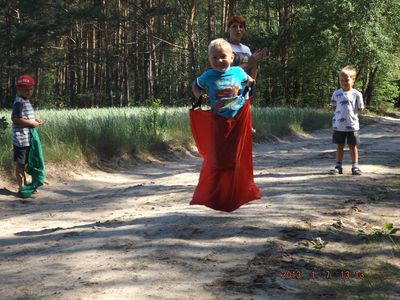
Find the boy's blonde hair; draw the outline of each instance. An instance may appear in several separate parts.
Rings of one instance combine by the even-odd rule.
[[[218,48],[219,49],[227,47],[232,51],[231,48],[231,46],[229,42],[222,38],[218,38],[211,41],[208,47],[208,54],[210,54],[211,50],[214,49]]]
[[[344,67],[343,67],[340,72],[340,75],[346,75],[350,76],[353,80],[354,82],[356,79],[356,73],[357,75],[355,68],[353,66],[349,65],[348,65]]]

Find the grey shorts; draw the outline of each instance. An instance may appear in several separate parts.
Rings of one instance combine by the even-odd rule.
[[[357,145],[361,142],[360,141],[359,131],[352,131],[348,132],[340,131],[333,131],[332,142],[335,144],[346,144],[346,140],[348,145]]]
[[[13,145],[14,157],[14,162],[16,162],[20,164],[26,164],[27,162],[28,157],[30,148],[30,146],[24,147],[20,147]]]

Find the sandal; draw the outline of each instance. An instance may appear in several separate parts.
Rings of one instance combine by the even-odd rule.
[[[362,172],[358,167],[354,167],[350,170],[352,171],[352,175],[362,175]]]
[[[336,166],[335,168],[330,170],[329,173],[329,174],[334,175],[339,174],[343,174],[343,168],[341,167]]]

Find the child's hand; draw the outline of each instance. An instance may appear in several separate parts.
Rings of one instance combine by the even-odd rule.
[[[247,75],[247,85],[250,86],[254,84],[255,80],[249,75]]]
[[[252,96],[254,92],[254,87],[255,81],[251,76],[247,75],[247,82],[245,86],[244,84],[244,90],[243,88],[242,94],[245,98],[246,99],[250,99],[250,96]]]
[[[190,109],[194,110],[199,107],[205,102],[208,100],[208,95],[206,94],[201,94],[195,101],[191,103],[191,105]]]
[[[37,126],[40,126],[44,124],[44,121],[41,119],[35,119],[36,123],[37,121]]]

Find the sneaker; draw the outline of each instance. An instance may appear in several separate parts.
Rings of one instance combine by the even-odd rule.
[[[329,173],[329,174],[334,175],[339,174],[343,174],[343,168],[341,167],[335,166],[335,168],[330,170]]]
[[[352,171],[352,175],[362,175],[362,172],[358,167],[354,167],[350,170]]]

